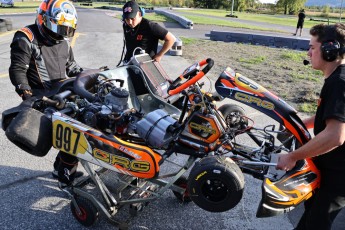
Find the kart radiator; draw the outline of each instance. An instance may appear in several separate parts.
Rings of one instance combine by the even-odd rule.
[[[136,55],[134,61],[133,59],[132,63],[140,67],[143,71],[148,82],[150,89],[157,95],[165,99],[165,98],[169,97],[168,93],[167,92],[170,85],[171,80],[158,62],[153,61],[151,57],[148,54],[144,53],[146,54]]]

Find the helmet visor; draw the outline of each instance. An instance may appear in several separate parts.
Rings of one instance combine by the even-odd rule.
[[[56,34],[65,38],[69,38],[74,36],[75,30],[75,23],[74,26],[69,23],[59,24],[53,18],[49,17],[48,16],[45,25],[49,30]],[[70,25],[67,25],[68,24]]]
[[[68,26],[60,25],[61,26],[57,26],[57,31],[56,33],[64,37],[68,37],[69,38],[74,36],[75,30],[74,28]]]

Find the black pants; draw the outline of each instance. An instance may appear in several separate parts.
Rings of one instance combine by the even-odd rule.
[[[345,207],[345,171],[336,172],[325,171],[327,172],[321,172],[321,185],[314,195],[304,203],[305,210],[296,228],[298,230],[313,230],[317,229],[324,230],[330,230],[333,222],[336,217],[343,207]]]
[[[58,181],[66,184],[69,185],[74,181],[76,172],[77,170],[78,162],[78,158],[67,153],[60,151],[59,152],[54,163],[54,169],[58,171]]]

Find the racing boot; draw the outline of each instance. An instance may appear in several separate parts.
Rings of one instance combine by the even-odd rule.
[[[58,167],[60,163],[61,158],[60,154],[61,156],[61,151],[57,154],[53,167],[54,165],[54,170],[52,172],[52,177],[56,179],[60,178],[59,177],[58,172]],[[83,176],[84,174],[83,172],[77,171],[75,174],[75,178],[78,178]]]
[[[77,158],[73,156],[63,152],[59,152],[60,158],[59,163],[57,167],[58,174],[59,188],[63,190],[68,187],[72,186],[73,181],[76,177],[77,172],[78,160]]]

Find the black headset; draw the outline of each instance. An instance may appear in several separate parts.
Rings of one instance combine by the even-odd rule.
[[[322,43],[321,47],[321,51],[323,59],[326,61],[331,62],[335,60],[339,56],[337,55],[341,55],[345,53],[345,48],[341,46],[339,42],[336,40],[330,40]]]

